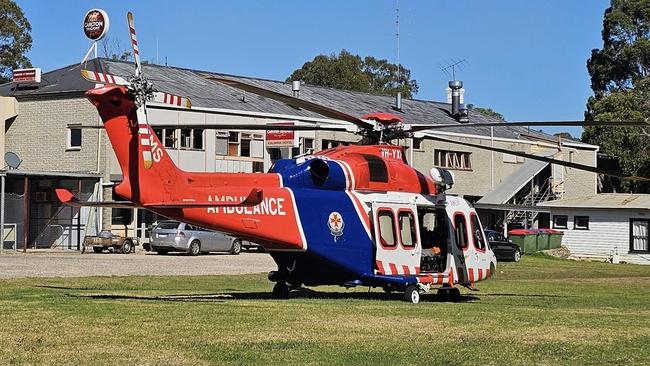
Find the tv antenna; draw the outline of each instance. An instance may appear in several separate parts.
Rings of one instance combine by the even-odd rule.
[[[440,70],[450,77],[451,77],[451,80],[456,80],[455,74],[456,70],[461,71],[470,65],[465,59],[457,60],[451,59],[451,61],[445,60],[445,64],[438,64]]]

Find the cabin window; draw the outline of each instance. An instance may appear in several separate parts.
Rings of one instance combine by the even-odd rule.
[[[434,150],[434,165],[438,167],[450,169],[467,170],[472,170],[471,159],[471,153],[467,152],[452,151],[442,150]]]
[[[417,242],[415,222],[413,214],[411,211],[400,211],[398,214],[398,218],[400,233],[401,242],[404,247],[415,247]]]
[[[394,216],[392,211],[388,210],[380,210],[378,214],[378,220],[379,224],[381,245],[385,247],[395,247],[396,245],[395,229]]]
[[[483,251],[485,250],[486,246],[482,229],[477,215],[472,213],[470,216],[471,220],[472,227],[473,241],[476,249]]]
[[[553,228],[556,229],[567,229],[568,227],[568,216],[564,215],[554,215],[553,218]]]
[[[384,161],[380,157],[373,155],[366,154],[362,154],[363,158],[367,161],[370,175],[370,182],[377,182],[388,183],[388,173],[386,165]]]
[[[458,247],[465,250],[468,246],[467,228],[465,216],[461,213],[457,213],[454,218],[455,236],[456,242]]]
[[[82,129],[77,126],[68,126],[67,135],[67,145],[66,150],[80,150],[82,143]]]
[[[589,216],[574,216],[574,229],[577,230],[589,230]]]
[[[644,219],[630,219],[630,252],[643,252],[647,253],[650,252],[650,220]]]

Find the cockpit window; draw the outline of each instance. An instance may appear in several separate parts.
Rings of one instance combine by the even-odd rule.
[[[367,161],[370,175],[370,182],[379,182],[388,183],[388,173],[386,165],[384,161],[379,157],[373,155],[367,154],[362,154],[363,158]]]

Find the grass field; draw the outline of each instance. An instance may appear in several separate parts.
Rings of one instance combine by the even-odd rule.
[[[500,264],[495,278],[479,284],[480,292],[463,291],[463,300],[457,303],[439,302],[434,295],[425,295],[417,306],[403,302],[400,295],[387,295],[378,290],[325,287],[302,291],[283,301],[270,299],[270,284],[263,275],[194,277],[102,277],[67,279],[25,279],[0,281],[0,364],[161,365],[252,364],[305,365],[311,364],[436,365],[467,364],[471,365],[650,364],[650,266],[616,265],[572,261],[533,256],[524,258],[519,264]]]

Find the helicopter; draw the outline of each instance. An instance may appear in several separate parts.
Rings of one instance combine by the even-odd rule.
[[[495,273],[497,261],[487,241],[477,212],[465,199],[445,193],[454,185],[454,173],[448,170],[433,167],[426,175],[408,165],[403,148],[392,141],[413,137],[461,144],[628,179],[648,179],[640,177],[626,177],[594,167],[541,156],[470,143],[436,135],[434,130],[458,125],[410,125],[392,113],[369,113],[359,118],[315,103],[225,77],[205,75],[206,79],[312,111],[337,121],[345,121],[346,125],[284,126],[276,125],[213,125],[215,129],[276,130],[323,130],[352,132],[362,137],[359,144],[332,148],[295,158],[277,160],[267,173],[211,173],[183,171],[176,166],[149,124],[146,107],[149,101],[165,102],[169,109],[191,109],[190,99],[157,91],[143,75],[132,13],[127,16],[134,51],[135,75],[130,78],[84,70],[81,76],[100,85],[86,92],[86,96],[98,111],[122,172],[124,180],[115,187],[115,193],[128,202],[87,202],[79,200],[69,190],[57,189],[56,193],[61,202],[75,206],[140,207],[169,218],[244,238],[262,245],[279,267],[267,275],[273,283],[272,297],[286,300],[292,291],[303,286],[337,285],[349,288],[358,286],[377,287],[389,292],[400,292],[406,302],[419,303],[421,295],[436,288],[439,296],[454,298],[460,296],[459,285],[475,290],[475,284],[489,278]],[[469,123],[465,125],[497,126],[512,125],[586,125],[581,121],[559,122]],[[608,121],[595,123],[599,125],[642,125],[646,122]]]

